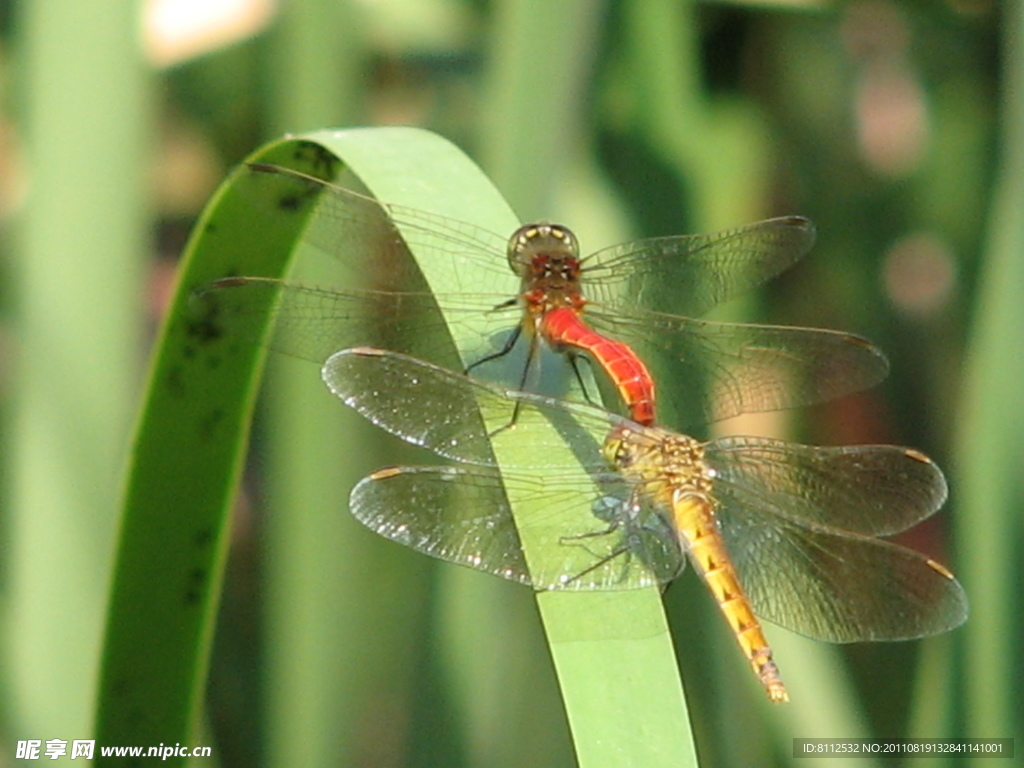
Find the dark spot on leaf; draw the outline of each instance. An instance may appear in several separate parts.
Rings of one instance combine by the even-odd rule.
[[[340,159],[317,142],[301,141],[296,143],[294,155],[295,160],[310,167],[310,174],[326,180],[336,179],[340,164]]]
[[[221,308],[219,304],[211,295],[203,293],[194,293],[189,302],[190,316],[184,322],[186,336],[205,345],[219,340],[226,334],[221,324]]]
[[[206,418],[202,420],[199,430],[200,439],[206,442],[213,438],[217,435],[220,424],[224,421],[225,414],[224,410],[220,408],[216,408],[208,414]]]
[[[208,546],[213,539],[213,533],[211,528],[203,528],[193,534],[193,544],[198,548],[204,548]]]
[[[181,366],[175,365],[169,369],[165,380],[167,389],[173,395],[180,397],[185,394],[185,389]],[[188,351],[185,351],[185,357],[189,356]]]
[[[188,574],[185,595],[186,604],[192,605],[198,602],[203,597],[206,580],[206,568],[197,567],[190,570]]]
[[[121,676],[117,676],[110,682],[109,687],[110,692],[115,696],[119,697],[123,697],[131,693],[133,688],[131,678]]]
[[[311,199],[309,193],[297,194],[291,194],[291,193],[278,198],[278,206],[281,210],[289,212],[296,212],[301,210]]]

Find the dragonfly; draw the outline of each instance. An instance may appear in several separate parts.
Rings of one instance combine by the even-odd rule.
[[[705,442],[659,427],[646,426],[595,406],[506,389],[398,353],[356,347],[331,356],[323,367],[323,379],[336,396],[380,428],[455,463],[449,465],[383,468],[360,481],[350,495],[350,512],[373,532],[429,555],[543,590],[618,590],[664,585],[679,576],[688,559],[705,582],[771,702],[789,698],[761,625],[762,619],[818,640],[840,643],[911,639],[948,631],[967,619],[966,594],[949,570],[928,556],[881,539],[904,530],[933,514],[944,502],[948,490],[941,470],[918,450],[886,445],[819,447],[751,436],[722,437]],[[513,427],[503,426],[515,408],[521,416]],[[509,498],[525,505],[514,519]],[[522,541],[529,540],[534,557],[528,560]],[[507,456],[499,473],[496,455]]]
[[[307,244],[366,276],[367,288],[343,290],[255,276],[228,276],[198,290],[197,304],[229,332],[262,340],[266,305],[273,304],[276,331],[269,344],[274,349],[321,363],[339,349],[372,343],[449,365],[453,357],[438,331],[446,321],[467,343],[460,351],[470,370],[504,356],[527,337],[526,363],[513,383],[525,390],[541,343],[568,355],[574,367],[577,356],[591,359],[615,386],[629,415],[637,422],[650,425],[655,419],[656,397],[654,379],[644,360],[679,361],[691,374],[673,385],[672,400],[691,406],[694,425],[710,423],[743,413],[777,410],[829,400],[875,385],[887,375],[888,363],[882,352],[860,336],[830,330],[712,322],[696,319],[720,303],[753,288],[792,265],[810,250],[815,234],[811,221],[795,216],[771,219],[718,233],[643,239],[610,247],[581,258],[577,239],[568,228],[550,223],[525,224],[509,238],[474,225],[418,209],[384,203],[351,190],[284,167],[254,163],[240,168],[240,183],[261,215],[285,215],[308,206],[315,207],[302,239]],[[431,293],[407,249],[443,263],[457,290]],[[495,285],[509,284],[508,293],[483,293],[461,275],[493,275]],[[676,315],[640,307],[670,307]]]

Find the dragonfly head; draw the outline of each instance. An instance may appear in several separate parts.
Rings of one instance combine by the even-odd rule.
[[[566,280],[578,280],[579,266],[579,246],[576,236],[566,227],[546,222],[540,222],[525,225],[516,230],[508,241],[507,256],[510,268],[521,277],[534,279],[545,276],[560,277]]]

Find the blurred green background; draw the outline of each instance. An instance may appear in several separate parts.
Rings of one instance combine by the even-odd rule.
[[[899,539],[951,565],[969,592],[972,614],[964,628],[928,641],[831,649],[767,627],[794,702],[770,708],[697,580],[686,576],[667,595],[699,755],[705,765],[789,765],[792,737],[1021,737],[1020,509],[1024,500],[1024,8],[1017,2],[694,3],[675,1],[428,0],[87,3],[52,0],[0,4],[0,435],[2,602],[0,765],[13,760],[18,739],[88,738],[123,472],[151,341],[171,289],[176,261],[192,222],[229,168],[270,137],[328,126],[411,124],[441,132],[479,160],[523,219],[548,218],[571,225],[587,250],[632,237],[711,230],[788,212],[809,216],[818,224],[818,244],[805,262],[722,316],[847,330],[866,335],[890,353],[893,375],[876,390],[801,412],[745,420],[732,428],[820,443],[889,442],[916,446],[946,467],[953,491],[944,512]],[[277,361],[272,370],[237,511],[201,736],[220,765],[498,766],[572,764],[571,743],[530,591],[407,553],[360,528],[345,513],[347,490],[367,471],[414,457],[364,429],[322,389],[315,366]]]

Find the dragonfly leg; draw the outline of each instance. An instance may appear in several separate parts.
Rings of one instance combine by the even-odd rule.
[[[559,538],[559,542],[563,544],[607,535],[615,531],[619,526],[621,521],[617,520],[612,520],[605,528],[584,533],[563,536]]]
[[[562,586],[568,586],[577,581],[602,568],[608,563],[623,555],[629,558],[631,555],[628,545],[623,544],[611,552],[605,555],[599,555],[588,549],[587,551],[594,555],[597,559],[593,564],[576,574],[565,578],[562,582]],[[567,539],[580,539],[592,535],[600,535],[607,532],[595,532],[591,534],[582,534],[578,536],[568,537],[564,537],[563,541]],[[622,573],[624,574],[627,569],[623,566]]]
[[[530,346],[527,356],[527,360],[518,387],[519,392],[525,390],[530,368],[537,356],[538,346],[537,335],[533,333],[530,337]],[[508,423],[490,433],[488,437],[492,438],[499,433],[514,426],[517,422],[522,404],[519,399],[515,399],[512,414]],[[487,357],[473,364],[475,365],[503,354],[507,354],[521,333],[522,326],[517,326],[510,344],[506,344],[506,349],[499,353]]]
[[[591,396],[589,392],[579,367],[579,361],[583,360],[589,365],[592,363],[588,357],[575,354],[571,352],[566,352],[567,357],[585,400],[589,404],[598,407],[604,407],[601,403],[596,402]]]
[[[468,375],[473,369],[485,363],[498,359],[509,354],[515,346],[521,336],[522,330],[522,325],[517,325],[501,349],[493,353],[487,355],[477,360],[469,365],[464,369],[463,373]],[[512,304],[502,304],[494,309],[499,309],[514,304],[514,299]]]
[[[584,570],[565,580],[563,584],[569,584],[599,569],[609,562],[624,554],[629,554],[629,543],[620,543],[610,552],[593,549],[585,544],[588,540],[601,538],[616,533],[622,521],[615,518],[604,528],[583,533],[560,537],[559,543],[566,546],[575,544],[581,546],[591,555],[595,558],[595,562]]]

